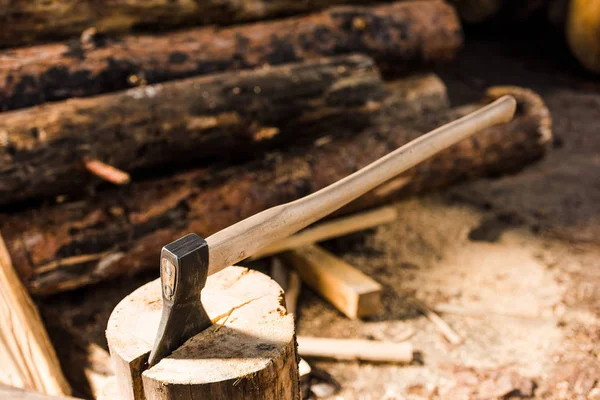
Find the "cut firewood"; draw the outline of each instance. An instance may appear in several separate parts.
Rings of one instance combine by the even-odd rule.
[[[523,88],[493,88],[482,102],[410,118],[396,118],[392,108],[363,133],[336,137],[313,146],[288,148],[285,152],[272,154],[259,161],[241,166],[195,170],[165,178],[131,184],[119,190],[106,191],[87,201],[68,203],[0,216],[0,222],[15,268],[32,293],[39,294],[59,292],[147,268],[156,268],[162,246],[190,232],[194,232],[205,237],[261,210],[299,198],[342,178],[433,128],[461,116],[503,94],[513,94],[518,100],[517,115],[510,123],[485,130],[417,166],[391,182],[393,189],[373,191],[355,201],[338,213],[349,213],[387,203],[392,200],[443,187],[465,179],[513,173],[543,156],[551,141],[551,123],[548,110],[537,95]]]
[[[281,288],[272,280],[259,272],[239,267],[229,267],[209,277],[202,294],[202,305],[215,324],[190,339],[179,348],[152,367],[144,371],[160,320],[162,301],[160,280],[153,281],[141,287],[119,303],[111,315],[107,330],[107,337],[112,358],[115,363],[119,391],[122,399],[140,399],[144,391],[146,399],[299,399],[299,380],[293,316],[286,314],[282,303]]]
[[[381,105],[385,89],[372,59],[359,54],[235,73],[225,73],[142,87],[118,93],[83,99],[76,99],[0,114],[0,165],[0,205],[38,196],[53,196],[80,192],[91,182],[100,182],[96,177],[124,184],[122,172],[164,166],[171,168],[209,159],[223,159],[250,152],[249,146],[263,144],[269,140],[299,142],[308,140],[323,129],[336,127],[341,131],[362,129]],[[96,159],[96,164],[91,166],[87,159]]]
[[[58,396],[47,395],[37,392],[25,390],[18,388],[1,384],[0,385],[0,399],[7,400],[78,400],[72,397]]]
[[[391,207],[382,207],[378,209],[357,213],[351,216],[343,217],[320,223],[316,225],[284,239],[260,251],[251,258],[257,259],[290,250],[301,248],[305,246],[371,228],[394,221],[397,217],[397,212],[395,208]]]
[[[400,2],[372,7],[339,7],[315,14],[286,19],[226,28],[198,28],[160,35],[135,35],[114,39],[96,35],[84,43],[73,41],[27,48],[0,51],[0,110],[4,111],[72,97],[87,96],[180,78],[222,71],[294,62],[347,53],[362,53],[370,55],[379,62],[393,65],[394,69],[406,70],[418,65],[452,59],[463,41],[461,27],[453,8],[442,1],[421,1]],[[0,31],[0,45],[3,34],[14,33],[10,28]]]
[[[300,278],[296,272],[285,267],[279,257],[272,257],[270,277],[277,282],[284,291],[285,306],[288,313],[293,315],[296,320],[296,314],[297,300],[300,292],[301,286]]]
[[[63,375],[57,358],[37,309],[13,268],[11,260],[3,239],[0,234],[0,322],[0,384],[36,391],[46,395],[59,396],[65,396],[71,393],[69,386]]]
[[[444,336],[448,342],[454,345],[457,345],[463,342],[462,337],[455,332],[443,319],[423,303],[415,299],[407,299],[407,302],[410,304],[428,318]]]
[[[308,358],[326,358],[338,360],[355,360],[381,362],[410,363],[413,359],[413,346],[408,342],[402,342],[398,343],[394,342],[352,339],[322,338],[301,336],[297,337],[299,355]]]
[[[381,295],[382,289],[381,285],[354,267],[316,245],[312,245],[281,254],[284,261],[293,267],[303,281],[311,288],[349,318],[354,319],[374,316],[382,311]]]

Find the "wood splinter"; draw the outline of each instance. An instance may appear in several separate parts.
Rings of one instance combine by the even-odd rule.
[[[437,314],[429,308],[423,303],[414,298],[410,298],[405,300],[415,308],[428,318],[438,329],[450,344],[457,345],[463,342],[462,337],[457,333]]]
[[[328,301],[341,312],[351,319],[363,318],[373,316],[382,311],[381,295],[382,289],[381,285],[360,271],[329,252],[315,245],[311,245],[282,255],[285,261],[292,265],[300,277],[305,283]]]
[[[130,175],[127,173],[115,167],[105,163],[99,160],[87,158],[83,160],[85,166],[88,171],[100,178],[116,185],[122,185],[126,184],[130,182]]]

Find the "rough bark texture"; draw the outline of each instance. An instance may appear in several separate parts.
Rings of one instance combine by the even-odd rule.
[[[10,0],[0,2],[0,25],[5,28],[0,33],[0,47],[29,43],[38,40],[61,38],[79,35],[83,30],[92,27],[103,33],[119,33],[131,30],[162,29],[189,24],[228,24],[261,19],[321,9],[332,5],[346,3],[375,3],[371,0],[213,0],[204,1],[182,0],[113,0],[109,2],[100,2],[93,0],[54,0],[50,1],[36,0]]]
[[[154,399],[158,400],[177,399],[181,400],[204,399],[300,399],[298,367],[293,316],[287,315],[283,303],[283,293],[277,283],[264,274],[241,267],[230,267],[209,277],[202,293],[202,303],[214,325],[194,336],[170,355],[148,370],[146,362],[158,327],[162,306],[160,280],[155,280],[136,290],[117,305],[109,320],[106,334],[112,358],[117,368],[116,376],[121,398],[131,400]]]
[[[251,164],[224,169],[214,168],[181,173],[169,178],[137,183],[124,190],[108,192],[94,199],[5,216],[1,225],[16,268],[32,292],[38,294],[58,292],[145,268],[157,268],[160,250],[163,245],[190,231],[205,236],[264,209],[305,195],[336,181],[384,155],[427,130],[472,111],[481,104],[476,104],[424,115],[408,121],[404,118],[397,118],[392,107],[371,127],[359,134],[339,137],[327,136],[316,141],[314,146],[267,155],[263,160]],[[397,198],[445,186],[463,179],[514,172],[544,155],[551,136],[549,112],[538,96],[526,90],[515,88],[494,88],[489,92],[494,99],[505,93],[511,93],[519,99],[517,115],[511,123],[486,130],[425,162],[361,198],[344,210],[350,211],[373,206]]]
[[[426,1],[410,1],[372,7],[338,7],[316,14],[281,20],[220,29],[209,27],[159,35],[139,35],[113,39],[95,35],[87,39],[0,52],[0,109],[4,111],[77,96],[85,96],[123,89],[144,83],[155,83],[173,79],[214,72],[301,61],[308,59],[354,52],[367,54],[398,69],[406,69],[412,65],[449,60],[454,56],[463,41],[461,27],[453,8],[440,0]]]
[[[351,55],[240,72],[230,72],[141,87],[118,93],[83,99],[76,99],[0,114],[0,205],[32,198],[77,193],[102,181],[85,169],[84,160],[92,158],[129,172],[161,166],[171,169],[177,166],[207,163],[208,159],[232,157],[237,153],[252,153],[248,146],[263,147],[270,141],[298,142],[314,137],[321,129],[336,127],[343,131],[360,129],[368,123],[384,96],[384,87],[373,60],[363,55]]]

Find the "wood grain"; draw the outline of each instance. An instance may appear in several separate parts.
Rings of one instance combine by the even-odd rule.
[[[383,310],[381,300],[382,286],[364,273],[318,246],[312,245],[284,253],[281,256],[288,266],[292,266],[303,282],[350,319],[356,319],[375,316]]]
[[[196,398],[259,399],[299,399],[299,381],[293,319],[292,315],[287,315],[282,303],[282,290],[273,280],[258,272],[239,267],[231,267],[209,277],[202,294],[204,307],[215,325],[195,336],[174,352],[146,371],[144,364],[132,363],[128,360],[147,360],[159,322],[161,309],[160,281],[156,280],[145,285],[124,299],[112,312],[107,330],[107,338],[113,359],[119,366],[116,376],[123,399],[189,399]]]
[[[0,234],[0,322],[0,383],[19,388],[37,391],[43,394],[54,396],[65,396],[70,394],[71,390],[63,375],[57,358],[37,309],[13,268],[12,262],[3,239]]]

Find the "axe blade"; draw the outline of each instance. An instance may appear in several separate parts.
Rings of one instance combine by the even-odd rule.
[[[163,247],[161,254],[161,281],[163,306],[161,319],[152,351],[151,351],[148,363],[151,367],[170,354],[193,336],[209,327],[212,323],[201,302],[201,292],[205,285],[208,274],[208,245],[204,239],[194,234],[189,234]]]

